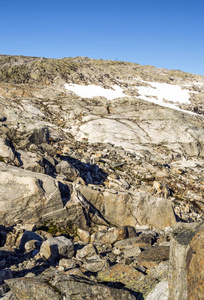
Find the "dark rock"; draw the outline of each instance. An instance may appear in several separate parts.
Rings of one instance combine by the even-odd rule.
[[[50,282],[45,282],[37,279],[29,278],[16,278],[14,279],[6,280],[6,282],[9,287],[16,298],[20,300],[28,299],[31,300],[47,300],[54,299],[58,300],[62,299],[61,296],[61,292],[59,291],[50,284],[48,283]]]
[[[55,279],[50,283],[59,289],[66,298],[67,299],[77,299],[75,300],[85,299],[90,300],[88,299],[105,300],[109,299],[118,300],[118,299],[125,300],[132,300],[137,298],[128,291],[126,291],[122,289],[117,289],[113,288],[100,284],[75,276],[59,276],[61,277]]]

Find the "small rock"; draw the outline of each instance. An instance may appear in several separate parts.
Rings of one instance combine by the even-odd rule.
[[[81,249],[77,251],[76,256],[77,259],[82,259],[93,256],[93,255],[97,254],[96,248],[95,248],[93,244],[89,244],[85,246]]]
[[[24,246],[25,251],[28,252],[38,249],[40,249],[40,247],[42,243],[41,241],[37,240],[31,240],[27,242],[26,242]]]
[[[47,258],[45,259],[50,259],[55,260],[60,258],[61,257],[65,257],[69,258],[73,257],[74,253],[74,246],[71,240],[64,237],[64,236],[61,236],[57,237],[51,238],[43,242],[40,249],[40,254],[41,256]]]
[[[134,247],[130,249],[128,249],[123,251],[125,257],[137,257],[141,252],[140,248],[137,246]]]
[[[79,227],[77,230],[77,235],[79,236],[80,240],[85,242],[89,242],[90,238],[90,235],[88,231],[80,229]]]
[[[62,266],[66,269],[72,269],[76,268],[77,265],[75,261],[71,259],[66,259],[64,258],[59,261],[59,266]]]
[[[57,173],[66,175],[67,179],[72,180],[70,181],[74,181],[77,177],[79,174],[79,172],[70,164],[66,161],[62,161],[56,165],[56,171]]]
[[[115,243],[117,241],[125,239],[127,236],[127,232],[125,228],[123,227],[114,227],[116,228],[111,228],[102,238],[102,243],[111,244]]]
[[[138,264],[140,264],[146,267],[147,268],[158,265],[161,261],[169,260],[169,255],[170,247],[168,246],[156,246],[147,249],[140,253],[138,257]]]
[[[91,272],[96,272],[94,273],[101,271],[102,269],[106,269],[110,266],[108,262],[106,261],[108,260],[102,259],[101,259],[99,255],[95,255],[91,257],[86,260],[82,267]]]

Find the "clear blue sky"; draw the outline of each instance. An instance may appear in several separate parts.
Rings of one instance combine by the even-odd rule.
[[[21,55],[58,58],[79,56],[126,61],[170,69],[178,69],[188,72],[204,75],[204,0],[127,0],[123,1],[109,0],[98,1],[88,0],[25,0],[0,0],[0,54]]]

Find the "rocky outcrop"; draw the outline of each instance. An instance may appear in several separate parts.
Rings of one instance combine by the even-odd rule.
[[[0,296],[4,299],[105,299],[180,299],[202,299],[203,279],[203,244],[204,194],[203,183],[204,158],[203,111],[204,80],[202,76],[129,63],[76,58],[53,59],[5,56],[0,55],[0,240]],[[169,98],[172,93],[161,99],[157,86],[186,95],[186,100]],[[102,91],[101,95],[95,93],[93,97],[88,93],[93,88]],[[81,93],[82,86],[86,94]]]
[[[113,193],[107,190],[102,193],[96,190],[93,190],[84,186],[80,186],[79,189],[85,198],[95,206],[98,210],[102,212],[105,219],[111,223],[120,226],[129,225],[134,226],[138,225],[147,224],[158,228],[163,229],[168,226],[173,226],[176,222],[175,216],[171,202],[169,202],[162,198],[158,198],[150,196],[145,193],[139,192],[124,192]],[[160,218],[157,216],[160,215]]]
[[[187,253],[186,262],[187,276],[187,280],[188,300],[192,299],[192,300],[201,298],[203,297],[204,285],[204,255],[203,251],[204,247],[204,224],[197,229],[197,230],[195,234],[190,243],[190,247]]]
[[[171,248],[170,254],[171,268],[169,280],[169,299],[181,299],[185,300],[190,299],[197,299],[202,298],[203,294],[203,252],[201,249],[203,245],[203,224],[199,225],[194,223],[184,224],[180,223],[175,226],[172,232]]]

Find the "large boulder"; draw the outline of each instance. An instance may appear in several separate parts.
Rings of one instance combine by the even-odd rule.
[[[62,214],[64,207],[59,189],[56,181],[52,178],[43,174],[26,171],[16,167],[12,167],[0,162],[0,187],[1,191],[0,200],[0,220],[2,224],[6,224],[16,222],[21,220],[33,223],[38,222],[40,218],[46,219],[50,216],[54,217],[58,215],[59,210]]]
[[[47,175],[29,171],[7,165],[0,161],[0,188],[1,192],[0,197],[0,223],[4,225],[22,222],[43,225],[50,223],[56,222],[61,225],[69,225],[71,227],[86,229],[88,228],[88,218],[85,214],[85,210],[82,203],[70,200],[70,194],[71,192],[69,186]]]
[[[16,279],[12,279],[6,280],[7,285],[8,285],[12,292],[12,298],[9,299],[19,299],[24,300],[22,299],[43,300],[53,299],[60,300],[61,298],[60,293],[53,287],[44,281],[41,281],[37,279],[29,278],[14,278]]]
[[[121,289],[111,288],[111,287],[96,283],[96,282],[75,276],[71,276],[63,275],[65,276],[60,276],[52,281],[51,284],[57,288],[59,290],[65,295],[65,299],[81,299],[88,300],[92,298],[92,299],[101,300],[108,300],[106,299],[117,300],[119,299],[124,300],[131,300],[136,299],[136,297],[132,295],[129,291]]]
[[[112,288],[101,284],[98,284],[93,281],[78,277],[78,276],[61,275],[51,281],[47,281],[39,279],[27,278],[19,278],[7,280],[5,281],[11,290],[11,299],[24,299],[37,300],[46,299],[44,300],[53,299],[59,300],[66,299],[82,299],[89,300],[91,296],[91,298],[98,300],[104,300],[108,299],[115,300],[121,299],[122,300],[130,300],[137,299],[130,292],[125,290]]]
[[[150,225],[158,228],[163,229],[168,226],[172,226],[176,224],[176,220],[175,216],[171,202],[165,199],[152,196],[145,193],[135,191],[130,193],[121,191],[116,193],[113,193],[106,189],[103,193],[97,190],[94,190],[86,186],[78,186],[78,188],[82,194],[94,207],[98,209],[106,220],[112,224],[119,226],[132,225],[130,226],[143,225]]]

